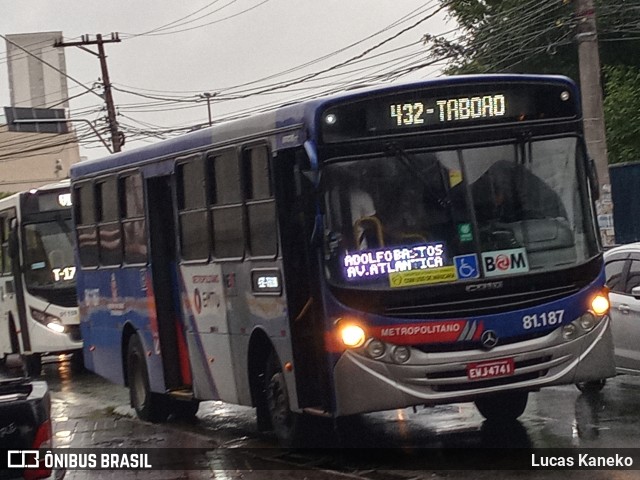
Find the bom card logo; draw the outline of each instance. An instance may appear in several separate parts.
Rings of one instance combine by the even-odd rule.
[[[482,261],[486,277],[490,277],[516,273],[522,273],[530,271],[525,248],[519,248],[517,249],[511,249],[482,253]]]

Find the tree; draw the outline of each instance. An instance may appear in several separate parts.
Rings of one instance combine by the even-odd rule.
[[[431,43],[432,55],[437,58],[452,57],[446,73],[524,72],[533,73],[555,73],[564,74],[574,78],[578,78],[577,61],[576,28],[579,20],[575,11],[575,6],[571,0],[440,0],[460,27],[460,34],[455,38],[436,38],[426,34],[425,40]],[[602,64],[637,65],[640,48],[637,26],[640,22],[640,0],[596,0],[596,5]]]
[[[424,40],[430,44],[432,56],[437,59],[451,58],[446,74],[503,72],[518,73],[552,73],[563,74],[578,80],[578,58],[576,36],[579,19],[573,0],[440,0],[460,27],[457,38],[438,38],[426,35]],[[600,56],[603,67],[604,106],[609,162],[614,163],[640,160],[640,27],[640,0],[595,0]]]
[[[631,162],[640,161],[640,121],[639,117],[640,107],[640,68],[621,66],[605,66],[603,70],[605,75],[605,90],[604,107],[606,123],[607,144],[609,163]]]

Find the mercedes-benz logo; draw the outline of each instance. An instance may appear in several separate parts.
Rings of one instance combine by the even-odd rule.
[[[481,337],[481,342],[482,346],[486,349],[490,349],[496,346],[498,342],[498,337],[496,333],[492,330],[486,330]]]

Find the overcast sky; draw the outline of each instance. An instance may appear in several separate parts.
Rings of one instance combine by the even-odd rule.
[[[126,150],[158,139],[149,135],[151,130],[179,129],[208,122],[206,102],[194,103],[200,93],[218,94],[211,106],[214,121],[301,97],[332,90],[378,75],[389,78],[394,71],[410,69],[428,62],[427,51],[420,41],[425,33],[438,34],[454,29],[443,12],[436,12],[437,0],[112,0],[101,2],[86,0],[0,0],[0,34],[9,34],[62,31],[65,41],[77,41],[81,35],[118,32],[122,42],[106,45],[110,78],[114,88],[114,100],[120,114],[118,119],[127,135]],[[100,65],[96,57],[75,47],[65,48],[67,74],[90,88],[100,77]],[[100,97],[89,93],[72,98],[85,90],[69,79],[71,117],[86,118],[103,127]],[[0,106],[9,105],[5,41],[0,40]],[[93,159],[108,153],[97,141],[82,145],[81,154]],[[412,79],[436,76],[442,64],[417,70],[401,78]],[[318,75],[304,81],[299,80],[312,74]]]

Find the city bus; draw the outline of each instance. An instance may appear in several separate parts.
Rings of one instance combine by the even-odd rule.
[[[529,393],[545,386],[593,382],[614,375],[608,301],[600,244],[593,212],[598,183],[585,147],[578,89],[568,78],[556,76],[490,75],[450,77],[419,82],[366,87],[295,104],[202,129],[177,138],[71,166],[71,181],[77,253],[77,284],[86,367],[111,381],[129,386],[131,403],[142,420],[163,421],[172,416],[193,417],[201,400],[217,400],[255,407],[259,430],[272,430],[285,445],[297,442],[312,415],[334,418],[419,405],[472,401],[488,420],[512,420],[523,414]]]
[[[15,194],[0,200],[0,235],[1,239],[0,266],[0,351],[3,358],[12,353],[24,355],[28,372],[35,376],[40,374],[43,355],[56,354],[73,354],[71,360],[74,367],[81,368],[83,359],[75,281],[76,268],[74,259],[71,199],[68,180]]]

